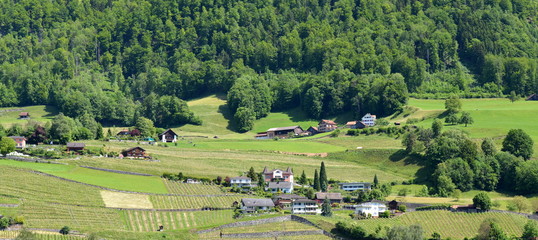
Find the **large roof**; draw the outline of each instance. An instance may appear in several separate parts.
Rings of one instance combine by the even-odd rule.
[[[121,152],[128,152],[138,148],[139,149],[142,151],[144,151],[146,150],[142,148],[137,146],[138,147],[134,147],[127,149],[126,149]]]
[[[269,132],[278,131],[293,130],[297,128],[299,128],[303,129],[299,126],[291,126],[287,127],[283,127],[271,128],[266,131]]]
[[[168,133],[173,134],[171,135],[176,135],[177,137],[177,134],[171,129],[167,129],[167,130],[160,134],[158,135],[160,136],[164,135]]]
[[[270,199],[260,199],[246,198],[241,199],[243,206],[252,207],[273,207],[275,206],[272,200]]]
[[[69,148],[81,148],[85,147],[85,143],[74,142],[70,142],[69,144],[68,142],[66,146]]]
[[[283,182],[269,182],[268,187],[268,188],[273,189],[273,188],[288,189],[292,188],[292,187],[293,184],[290,182],[281,181]]]
[[[319,123],[324,123],[332,125],[336,125],[336,123],[334,121],[330,120],[324,120],[326,119],[320,121],[322,122]]]
[[[284,200],[289,199],[306,199],[306,197],[297,195],[295,194],[282,194],[278,195],[272,198],[277,199],[286,199]]]
[[[268,169],[266,166],[263,171],[264,174],[269,173],[271,173],[277,170],[279,170],[283,172],[284,173],[286,173],[293,174],[291,169],[289,166],[285,171],[278,169],[268,170]]]
[[[323,200],[326,198],[330,200],[341,200],[343,199],[341,195],[341,193],[329,193],[319,192],[317,193],[316,194],[316,199]]]

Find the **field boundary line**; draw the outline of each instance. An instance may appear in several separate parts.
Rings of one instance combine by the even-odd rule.
[[[156,176],[158,175],[154,175],[142,173],[133,172],[117,170],[102,168],[93,167],[89,166],[82,166],[82,165],[79,167],[96,170],[110,172],[121,174],[131,175],[144,176]]]

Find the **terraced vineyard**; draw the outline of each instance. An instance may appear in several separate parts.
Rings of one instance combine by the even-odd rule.
[[[193,184],[181,183],[165,179],[163,180],[164,182],[166,187],[170,193],[178,194],[191,195],[212,195],[223,194],[223,192],[219,187],[215,185],[201,184]]]
[[[50,204],[34,201],[27,201],[21,207],[21,213],[26,219],[26,227],[33,228],[48,228],[59,229],[65,226],[70,226],[72,229],[81,230],[112,229],[124,229],[124,227],[121,223],[121,219],[118,210],[109,209],[100,207],[86,207],[54,204]]]
[[[217,211],[177,212],[155,211],[145,211],[125,210],[121,212],[127,227],[127,230],[141,232],[155,231],[159,226],[163,225],[165,230],[172,230],[190,228],[195,228],[201,226],[207,227],[220,225],[232,222],[234,221],[232,217],[233,213],[231,210]]]
[[[221,233],[252,233],[259,232],[280,231],[295,231],[316,230],[320,230],[313,226],[308,225],[301,223],[293,221],[285,221],[287,222],[282,222],[262,224],[253,226],[241,227],[223,229]]]
[[[0,193],[10,196],[27,200],[33,200],[62,203],[76,204],[94,206],[105,206],[100,196],[99,189],[58,179],[29,172],[28,170],[7,166],[0,167],[0,179],[2,179],[2,184],[0,184]]]
[[[65,235],[62,235],[58,233],[43,233],[33,232],[37,240],[81,240],[86,238],[82,236]],[[19,234],[19,232],[17,231],[0,231],[0,239],[12,239],[16,238]]]
[[[206,207],[221,208],[231,208],[234,202],[240,202],[244,196],[238,195],[208,197],[181,196],[160,196],[156,195],[154,196],[150,196],[150,199],[153,204],[154,208],[159,209],[198,209]]]

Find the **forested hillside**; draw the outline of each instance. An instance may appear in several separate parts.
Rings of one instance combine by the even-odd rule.
[[[136,1],[120,0],[0,0],[0,106],[45,104],[57,106],[66,116],[75,117],[90,115],[100,122],[132,125],[138,116],[148,117],[159,126],[187,123],[199,123],[184,101],[210,93],[228,92],[229,105],[242,131],[249,130],[254,119],[264,117],[271,110],[282,110],[300,106],[313,118],[338,114],[353,108],[357,113],[371,112],[387,115],[399,110],[410,95],[420,97],[445,97],[453,92],[465,97],[499,96],[512,92],[523,95],[538,91],[538,1],[534,0],[331,0],[140,0]]]

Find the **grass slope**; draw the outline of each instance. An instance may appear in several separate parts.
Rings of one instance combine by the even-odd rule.
[[[167,189],[162,181],[160,177],[151,177],[121,174],[90,169],[78,167],[71,165],[50,164],[44,163],[33,163],[10,160],[0,160],[0,165],[27,168],[51,174],[57,176],[85,183],[111,188],[120,190],[155,193],[168,193]]]
[[[483,138],[488,137],[502,139],[510,129],[518,128],[522,129],[532,137],[535,142],[538,142],[538,128],[536,128],[536,116],[538,116],[538,101],[517,101],[513,103],[506,99],[462,99],[462,111],[466,111],[470,113],[474,120],[474,124],[464,127],[464,125],[457,125],[453,126],[445,125],[445,129],[458,128],[466,131],[474,138]],[[436,100],[410,99],[409,105],[419,108],[418,111],[408,116],[408,118],[417,118],[424,115],[426,111],[432,115],[441,114],[444,110],[444,100]],[[430,126],[434,119],[432,118],[417,124],[417,125]],[[534,156],[538,156],[538,144],[534,144]],[[497,143],[501,143],[500,139]]]
[[[271,140],[205,140],[189,140],[179,141],[176,147],[183,148],[215,150],[243,150],[266,151],[276,151],[300,153],[322,153],[344,151],[345,147],[311,141],[287,140],[281,140],[277,141]],[[175,145],[170,143],[169,146],[174,147]]]
[[[52,106],[38,105],[34,105],[36,106],[18,107],[0,108],[0,122],[4,127],[8,127],[14,124],[26,124],[27,120],[20,120],[18,119],[20,112],[29,112],[31,119],[36,121],[43,122],[48,122],[58,114],[58,110]]]

